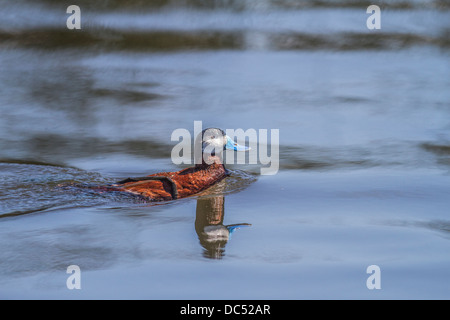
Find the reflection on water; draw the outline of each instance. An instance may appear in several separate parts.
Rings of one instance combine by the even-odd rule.
[[[225,196],[207,196],[198,198],[196,210],[195,229],[199,237],[200,243],[205,250],[203,255],[208,258],[218,259],[222,258],[225,253],[225,247],[230,238],[232,233],[237,229],[241,227],[250,226],[250,223],[243,223],[228,225],[224,225],[223,223],[225,211]]]
[[[195,229],[201,245],[204,249],[203,255],[207,258],[220,259],[225,255],[225,247],[231,236],[234,231],[242,227],[247,227],[252,224],[246,223],[242,223],[223,225],[225,214],[225,197],[230,194],[242,191],[248,187],[256,181],[256,177],[241,170],[229,170],[230,175],[226,178],[210,188],[200,193],[199,197],[197,198],[195,222]]]

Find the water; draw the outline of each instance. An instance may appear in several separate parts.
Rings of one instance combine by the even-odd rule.
[[[288,299],[319,298],[358,299],[448,299],[450,295],[449,217],[450,121],[449,6],[442,1],[381,2],[382,29],[370,31],[366,26],[366,4],[355,1],[186,1],[182,4],[164,0],[145,5],[138,1],[77,1],[82,11],[82,30],[66,30],[68,2],[48,1],[0,1],[0,25],[0,298]],[[106,184],[128,177],[181,169],[171,162],[171,132],[182,127],[192,132],[195,120],[203,121],[203,127],[280,129],[280,168],[275,176],[260,175],[261,165],[231,165],[232,176],[198,196],[151,205],[130,197],[94,193],[68,186],[76,184]],[[67,266],[75,264],[81,268],[81,290],[67,290]],[[377,264],[381,271],[381,290],[368,290],[366,268]],[[242,225],[230,234],[227,225]]]

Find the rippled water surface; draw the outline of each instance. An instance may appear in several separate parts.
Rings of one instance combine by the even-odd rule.
[[[450,91],[449,34],[450,8],[446,1],[380,1],[381,30],[367,30],[367,3],[359,1],[148,1],[77,1],[81,9],[81,30],[66,29],[68,1],[0,1],[0,279],[0,298],[277,299],[329,298],[348,299],[450,299]],[[261,176],[261,164],[229,165],[231,176],[197,196],[164,203],[148,203],[130,196],[95,192],[82,186],[110,184],[125,178],[182,169],[171,162],[172,132],[179,127],[194,132],[194,121],[225,129],[279,129],[279,173]],[[68,265],[80,266],[82,290],[69,290],[66,285]],[[370,264],[381,269],[381,289],[369,290],[366,284]]]

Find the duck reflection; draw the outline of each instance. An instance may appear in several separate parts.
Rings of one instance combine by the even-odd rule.
[[[225,251],[225,247],[232,233],[237,229],[241,227],[247,227],[252,224],[244,223],[228,225],[223,225],[224,215],[224,205],[225,199],[223,195],[215,195],[213,196],[207,196],[198,198],[196,212],[195,229],[198,235],[200,243],[204,249],[203,255],[208,258],[215,259],[221,259],[224,255]]]

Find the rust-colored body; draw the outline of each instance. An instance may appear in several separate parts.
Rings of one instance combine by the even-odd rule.
[[[197,193],[211,186],[222,179],[227,175],[226,171],[223,165],[220,161],[215,161],[211,164],[204,163],[191,168],[187,168],[176,172],[163,172],[150,175],[147,177],[166,177],[170,178],[173,184],[168,180],[163,179],[153,180],[132,181],[114,185],[114,191],[120,191],[129,192],[143,197],[151,201],[161,201],[174,199],[174,192],[173,188],[176,187],[177,198],[187,197]]]

